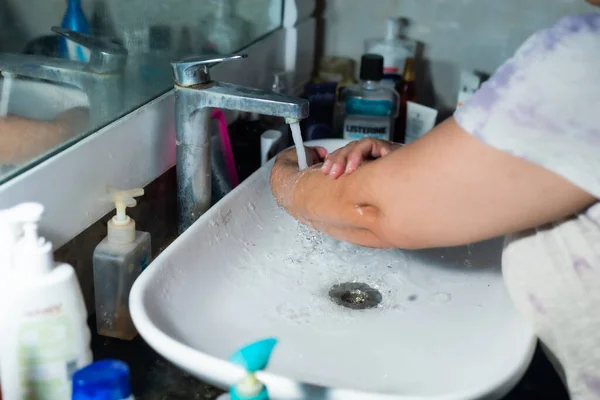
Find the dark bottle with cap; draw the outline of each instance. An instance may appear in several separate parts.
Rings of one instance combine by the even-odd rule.
[[[383,77],[383,57],[375,54],[366,54],[361,57],[360,78],[360,83],[344,88],[340,98],[344,108],[344,115],[343,136],[347,139],[356,140],[367,137],[390,140],[394,137],[394,122],[398,114],[399,95],[394,89],[380,84]]]

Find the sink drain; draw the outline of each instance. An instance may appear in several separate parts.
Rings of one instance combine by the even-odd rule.
[[[334,303],[344,307],[356,310],[360,310],[373,308],[380,304],[382,297],[381,293],[375,289],[364,283],[356,282],[349,282],[338,284],[332,286],[329,292],[329,296]]]

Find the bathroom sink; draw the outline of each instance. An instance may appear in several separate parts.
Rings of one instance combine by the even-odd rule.
[[[88,100],[86,94],[77,89],[62,85],[27,79],[16,78],[12,81],[10,92],[8,107],[8,113],[28,118],[39,120],[51,120],[58,116],[62,112],[72,108],[81,106],[84,107],[88,106]],[[0,78],[0,93],[2,93],[2,87],[7,80]]]
[[[259,374],[274,399],[457,399],[501,398],[518,382],[528,366],[535,346],[535,335],[514,308],[504,287],[499,266],[502,242],[498,239],[462,247],[417,251],[367,249],[336,241],[299,224],[276,205],[269,188],[271,161],[214,206],[157,258],[138,279],[131,292],[130,307],[135,324],[143,338],[161,355],[198,378],[223,388],[238,381],[244,372],[226,360],[237,349],[255,340],[275,336],[279,341],[267,370]],[[308,142],[332,150],[346,143],[343,139]]]

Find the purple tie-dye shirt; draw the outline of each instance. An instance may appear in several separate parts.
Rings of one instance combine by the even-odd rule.
[[[586,14],[564,18],[551,28],[539,32],[530,38],[494,75],[455,115],[458,124],[474,136],[497,148],[540,165],[562,176],[600,199],[600,12]]]
[[[550,28],[534,34],[454,116],[460,126],[475,137],[496,148],[539,165],[561,176],[596,197],[600,199],[600,12],[565,17]],[[507,237],[503,257],[503,274],[509,291],[516,305],[534,326],[541,340],[549,349],[551,354],[562,366],[572,399],[600,399],[600,204],[596,203],[586,211],[565,220]]]

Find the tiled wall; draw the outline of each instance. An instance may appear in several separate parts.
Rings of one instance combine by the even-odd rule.
[[[205,21],[213,15],[215,7],[214,2],[223,0],[82,0],[84,11],[90,20],[95,6],[105,4],[110,20],[118,31],[161,24],[166,24],[175,28],[173,32],[178,32],[185,25],[196,34],[200,34]],[[0,0],[0,43],[3,51],[19,51],[27,41],[42,35],[48,34],[51,25],[59,25],[66,7],[66,0]],[[269,31],[280,23],[282,0],[232,0],[237,14],[254,25],[253,37],[248,38],[249,42]],[[18,30],[20,35],[11,34]]]
[[[453,106],[456,102],[459,72],[461,68],[474,69],[489,73],[493,72],[506,58],[510,57],[521,43],[536,30],[550,25],[561,16],[593,10],[584,0],[369,0],[327,0],[325,15],[325,53],[350,56],[358,60],[363,50],[364,38],[382,37],[385,33],[385,19],[389,16],[404,16],[412,20],[413,24],[410,30],[410,36],[425,43],[425,55],[430,63],[430,77],[437,96],[435,103],[439,106]]]

